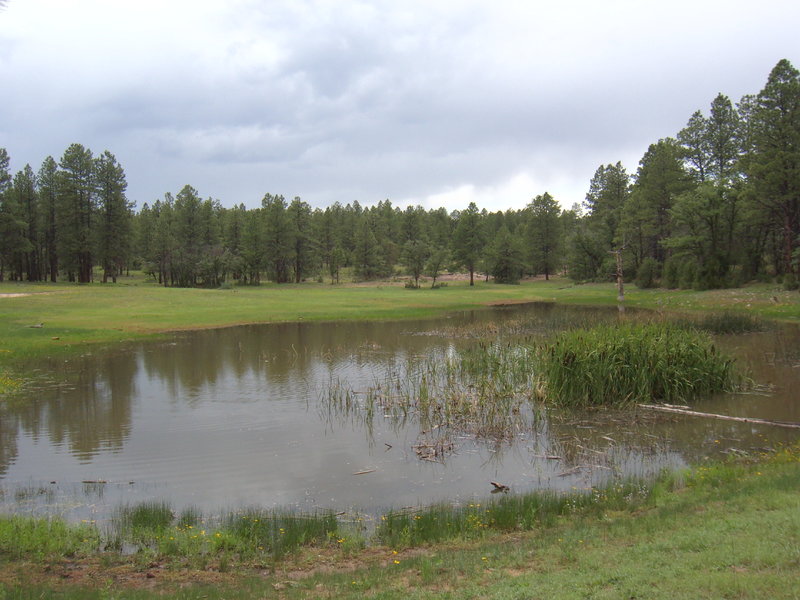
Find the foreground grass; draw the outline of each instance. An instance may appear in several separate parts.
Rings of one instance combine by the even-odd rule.
[[[800,449],[796,446],[759,459],[709,464],[692,469],[680,478],[665,478],[657,485],[612,498],[605,504],[585,500],[586,494],[574,496],[575,506],[532,523],[533,530],[525,531],[521,516],[534,513],[517,506],[515,520],[497,528],[483,528],[468,520],[465,532],[453,531],[434,543],[388,536],[384,545],[362,548],[318,545],[273,564],[245,563],[218,557],[201,570],[163,557],[86,552],[86,529],[75,535],[73,544],[40,555],[32,548],[14,555],[5,550],[0,553],[0,598],[146,598],[155,596],[170,598],[734,598],[797,598],[800,582]],[[395,517],[390,529],[409,532],[433,512],[420,519]],[[508,503],[521,504],[510,495]]]

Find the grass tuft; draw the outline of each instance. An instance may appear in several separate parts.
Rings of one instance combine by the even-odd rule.
[[[687,401],[732,389],[736,383],[732,359],[718,352],[708,334],[667,323],[603,325],[588,329],[563,332],[540,350],[541,370],[546,399],[562,406],[581,407],[600,405],[628,405],[639,402],[661,401],[666,402]]]

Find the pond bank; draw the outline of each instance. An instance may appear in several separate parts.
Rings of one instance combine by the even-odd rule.
[[[80,354],[90,348],[156,337],[167,332],[273,322],[364,320],[387,320],[430,317],[458,310],[473,309],[491,305],[542,302],[607,306],[617,305],[615,284],[575,284],[563,279],[525,282],[520,285],[501,285],[479,282],[473,287],[461,282],[453,282],[446,288],[409,290],[398,284],[378,282],[367,285],[336,285],[316,284],[244,286],[224,290],[163,288],[138,278],[122,278],[118,284],[58,284],[0,283],[0,329],[0,374],[30,359]],[[699,292],[687,290],[639,290],[630,285],[624,305],[673,312],[733,310],[787,322],[800,322],[800,293],[783,291],[775,285],[757,284],[742,288]]]
[[[4,552],[0,566],[0,590],[14,597],[61,598],[141,598],[157,592],[167,598],[363,598],[365,594],[391,598],[516,597],[522,595],[553,598],[596,597],[697,598],[787,598],[796,593],[800,540],[800,447],[793,445],[769,454],[705,463],[648,490],[649,500],[591,510],[579,508],[529,532],[484,533],[475,538],[460,535],[415,549],[393,544],[362,549],[344,546],[337,539],[287,557],[278,562],[240,561],[231,556],[214,556],[201,566],[185,558],[146,554],[123,555],[115,553],[37,554],[12,559]]]

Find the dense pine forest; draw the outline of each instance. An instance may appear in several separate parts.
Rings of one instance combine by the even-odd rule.
[[[267,280],[279,283],[313,280],[337,282],[344,267],[360,281],[386,277],[402,271],[417,285],[422,276],[435,280],[445,270],[458,270],[501,283],[517,283],[523,276],[565,274],[577,281],[608,281],[616,276],[616,254],[620,252],[626,277],[641,286],[706,289],[733,286],[757,279],[779,278],[788,289],[796,289],[800,260],[800,73],[785,59],[773,68],[762,91],[734,103],[722,93],[712,100],[707,112],[698,109],[676,135],[651,144],[632,174],[619,162],[599,166],[589,184],[585,201],[565,211],[548,192],[535,196],[524,209],[492,213],[473,204],[463,211],[394,206],[388,199],[366,208],[355,202],[314,209],[299,197],[289,200],[267,192],[258,208],[223,207],[220,201],[203,197],[190,184],[136,210],[127,197],[124,169],[109,150],[97,156],[80,144],[71,144],[58,161],[48,156],[37,170],[28,165],[12,176],[8,151],[0,147],[0,280],[107,282],[132,269],[142,270],[165,286],[218,286],[232,282],[255,285]]]

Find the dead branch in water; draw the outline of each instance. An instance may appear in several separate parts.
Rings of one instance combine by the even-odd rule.
[[[787,428],[800,429],[800,423],[770,420],[746,417],[737,417],[689,410],[668,405],[637,404],[637,406],[647,409],[670,413],[718,419],[739,422],[761,424]]]

